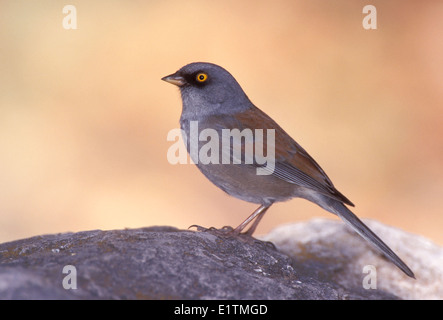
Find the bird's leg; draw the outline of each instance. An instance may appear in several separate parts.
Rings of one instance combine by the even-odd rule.
[[[245,220],[237,227],[231,232],[234,234],[240,234],[245,227],[253,220],[256,218],[256,219],[252,225],[245,233],[247,235],[252,236],[252,235],[259,223],[263,216],[267,210],[272,204],[267,204],[269,205],[262,205],[258,208]]]
[[[248,228],[250,229],[243,233],[249,236],[253,236],[252,235],[255,231],[255,230],[260,222],[264,215],[267,211],[269,209],[270,205],[266,207],[262,210],[256,218],[252,225]]]

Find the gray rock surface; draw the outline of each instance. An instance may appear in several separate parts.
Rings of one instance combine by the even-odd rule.
[[[400,292],[382,284],[382,275],[378,276],[379,287],[375,290],[362,288],[361,260],[357,259],[361,251],[372,251],[341,223],[334,221],[313,221],[312,230],[322,229],[322,222],[328,228],[336,224],[332,237],[318,238],[313,241],[309,240],[307,229],[310,223],[304,224],[297,243],[294,230],[288,231],[286,243],[280,230],[267,235],[274,238],[279,250],[267,243],[246,238],[230,237],[214,232],[200,232],[176,229],[171,227],[157,227],[108,231],[91,231],[40,236],[6,243],[0,245],[0,299],[7,299],[395,299]],[[76,269],[77,289],[64,289],[63,284],[74,273],[63,273],[63,268],[69,264]],[[378,271],[384,261],[377,255],[370,262],[376,265]],[[401,277],[401,272],[388,263],[388,271]],[[402,283],[414,284],[414,280],[401,278]],[[413,262],[411,267],[420,278],[420,273]],[[410,262],[406,255],[405,261]]]
[[[359,237],[347,226],[339,220],[319,219],[314,219],[306,222],[280,226],[261,238],[267,241],[272,241],[281,252],[297,259],[299,265],[316,271],[319,277],[326,276],[333,282],[347,288],[363,285],[364,278],[369,274],[362,271],[365,266],[374,266],[376,273],[376,289],[392,293],[402,299],[443,299],[443,248],[420,236],[408,233],[399,229],[371,220],[364,220],[366,224],[390,246],[407,264],[415,272],[416,280],[412,279],[402,273],[399,269],[382,257],[364,240]]]

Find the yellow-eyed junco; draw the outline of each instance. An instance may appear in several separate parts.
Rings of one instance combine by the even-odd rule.
[[[213,183],[228,194],[243,200],[261,205],[246,220],[233,230],[233,234],[239,234],[251,221],[256,219],[245,234],[252,235],[267,209],[275,202],[284,201],[296,197],[307,199],[341,218],[359,234],[381,252],[407,275],[414,278],[414,274],[406,264],[374,233],[344,205],[355,205],[336,189],[329,178],[313,158],[272,119],[252,103],[232,75],[222,67],[209,63],[191,63],[172,74],[161,79],[179,87],[183,106],[180,123],[188,149],[193,160],[204,175]],[[256,145],[257,139],[254,135],[252,141],[245,135],[240,137],[240,148],[243,153],[253,150],[252,157],[235,158],[234,153],[235,145],[234,141],[235,135],[228,136],[232,144],[223,145],[223,138],[230,132],[244,132],[245,128],[254,134],[258,130],[271,131],[275,136],[264,134],[260,136],[261,144]],[[262,155],[274,153],[271,165],[259,161],[260,157],[253,157],[258,150],[258,146],[263,146]],[[199,152],[205,145],[206,155],[210,160],[197,158],[203,154]],[[265,171],[260,174],[256,170],[261,168]],[[209,141],[218,137],[220,141]],[[198,130],[197,134],[193,134],[193,130]],[[201,132],[205,133],[202,140]]]

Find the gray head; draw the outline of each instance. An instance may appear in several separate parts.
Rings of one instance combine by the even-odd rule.
[[[223,114],[244,111],[251,107],[252,104],[238,83],[230,73],[221,67],[214,64],[197,62],[189,64],[183,67],[175,73],[161,79],[178,86],[180,88],[183,105],[182,118],[194,118],[206,115],[219,114]]]

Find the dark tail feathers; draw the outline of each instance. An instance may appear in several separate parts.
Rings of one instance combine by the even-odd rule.
[[[331,205],[332,206],[331,210],[332,210],[349,225],[360,235],[374,246],[379,250],[393,263],[399,268],[407,275],[415,279],[415,275],[411,270],[390,248],[373,232],[354,214],[343,204],[335,200]]]

